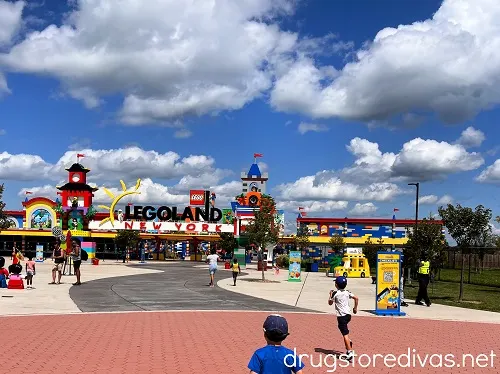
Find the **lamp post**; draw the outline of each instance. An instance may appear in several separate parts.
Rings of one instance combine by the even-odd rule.
[[[416,183],[408,183],[408,185],[416,186],[416,199],[415,204],[416,202],[415,219],[415,223],[414,236],[418,235],[417,234],[418,224],[418,218],[419,198],[419,184],[418,182]],[[409,271],[408,278],[410,282],[409,284],[411,284],[410,268],[408,268],[408,273]]]

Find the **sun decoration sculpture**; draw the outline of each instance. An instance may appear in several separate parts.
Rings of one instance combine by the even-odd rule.
[[[127,188],[123,180],[120,180],[121,186],[123,192],[117,196],[116,196],[110,191],[104,187],[103,188],[104,192],[113,200],[110,207],[103,205],[99,205],[100,208],[107,210],[109,210],[109,216],[101,221],[99,225],[100,227],[104,224],[109,221],[114,228],[114,220],[115,222],[114,211],[116,206],[120,200],[126,196],[135,194],[139,194],[141,193],[136,191],[139,189],[141,183],[141,179],[138,179],[133,191],[127,191]]]

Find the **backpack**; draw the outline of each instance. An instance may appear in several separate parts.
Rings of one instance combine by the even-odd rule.
[[[81,258],[83,261],[87,261],[88,259],[88,253],[84,250],[82,248],[81,253]]]

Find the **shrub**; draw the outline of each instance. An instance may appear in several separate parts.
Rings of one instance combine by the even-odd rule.
[[[281,268],[287,268],[289,265],[289,256],[285,254],[281,254],[283,255],[278,255],[276,258],[276,265]]]

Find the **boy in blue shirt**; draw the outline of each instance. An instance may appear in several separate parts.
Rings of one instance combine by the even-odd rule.
[[[303,374],[304,365],[301,361],[300,357],[296,356],[293,351],[281,345],[282,341],[289,335],[288,330],[288,325],[286,319],[280,315],[274,314],[267,317],[263,325],[264,335],[267,345],[255,351],[248,365],[251,374],[289,374],[294,373],[299,374]]]

